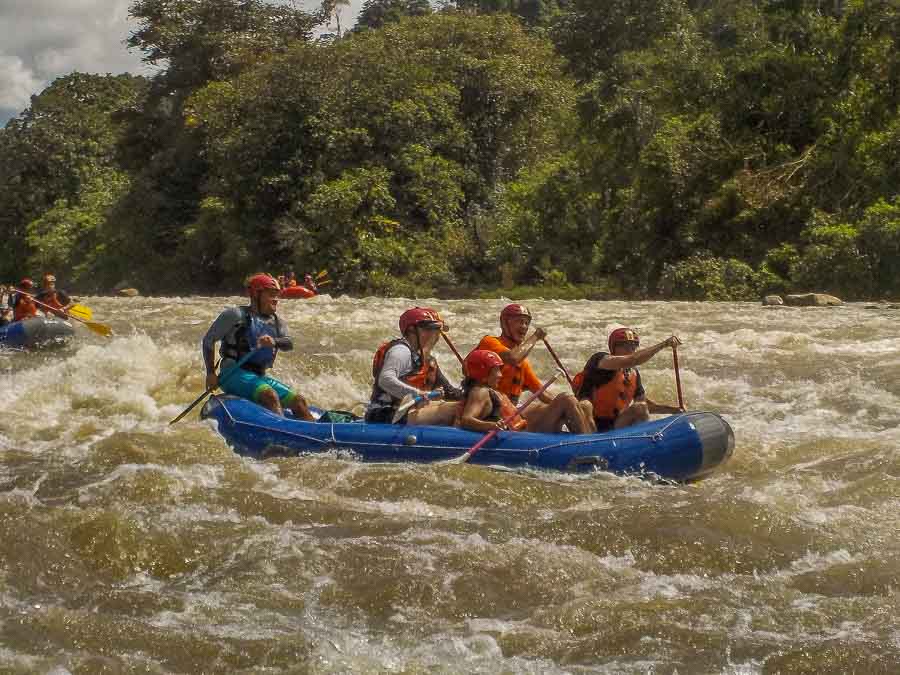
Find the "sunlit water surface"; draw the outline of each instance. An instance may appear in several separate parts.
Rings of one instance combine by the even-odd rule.
[[[687,407],[722,413],[736,431],[737,449],[731,461],[710,479],[691,485],[656,485],[634,478],[398,464],[363,464],[331,456],[258,462],[237,457],[211,427],[191,416],[172,428],[167,423],[204,389],[198,342],[209,323],[233,298],[82,298],[118,335],[108,341],[79,327],[77,340],[60,350],[0,351],[0,668],[4,672],[169,672],[625,673],[900,672],[900,341],[897,308],[859,304],[827,309],[764,308],[755,304],[530,301],[530,307],[568,368],[578,370],[611,328],[623,323],[637,328],[647,345],[675,333],[685,340],[679,358]],[[275,374],[324,407],[348,409],[369,397],[372,350],[396,332],[396,319],[410,300],[322,298],[280,304],[298,348],[279,357]],[[463,354],[495,327],[503,301],[429,301],[451,322],[451,335]],[[664,351],[641,369],[651,399],[675,402],[671,356]],[[540,376],[554,368],[548,353],[536,349],[532,359]],[[447,372],[459,375],[453,355],[442,345],[438,355]]]

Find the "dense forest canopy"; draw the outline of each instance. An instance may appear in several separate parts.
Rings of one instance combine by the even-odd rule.
[[[900,297],[900,11],[895,0],[608,0],[460,0],[432,5],[425,0],[366,0],[354,29],[322,37],[316,32],[343,3],[329,0],[313,13],[261,0],[135,0],[130,11],[140,24],[128,42],[160,69],[153,78],[75,73],[56,80],[0,131],[0,274],[5,281],[51,268],[75,288],[104,291],[124,281],[150,291],[233,290],[246,273],[258,269],[330,270],[340,291],[418,295],[501,282],[598,285],[627,295],[703,299],[755,299],[765,292],[819,289],[853,298]]]

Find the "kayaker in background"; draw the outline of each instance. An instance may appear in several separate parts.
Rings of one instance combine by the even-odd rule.
[[[497,390],[502,374],[504,363],[500,356],[494,351],[475,349],[464,359],[466,378],[462,386],[466,396],[461,403],[457,405],[457,414],[454,424],[458,427],[475,432],[489,432],[496,428],[507,429],[503,419],[515,414],[516,408],[507,395]],[[527,422],[519,416],[512,424],[509,430],[520,431],[527,427]]]
[[[506,395],[512,403],[517,404],[520,396],[525,389],[536,393],[543,385],[534,372],[527,357],[536,344],[546,336],[545,330],[537,326],[530,337],[526,337],[532,320],[531,312],[522,304],[509,304],[500,313],[501,336],[483,336],[476,349],[492,351],[500,357],[504,364],[496,390]],[[589,405],[580,403],[573,394],[564,393],[554,396],[544,393],[522,413],[531,431],[548,433],[561,431],[563,424],[573,433],[589,433],[594,431]]]
[[[431,308],[414,307],[404,312],[399,319],[400,337],[383,343],[373,356],[373,371],[374,383],[369,405],[366,412],[366,423],[391,423],[398,408],[406,397],[423,397],[399,423],[450,426],[456,414],[456,401],[461,399],[462,391],[451,384],[441,371],[432,353],[444,324],[439,314]],[[432,394],[437,399],[446,398],[429,402],[428,394]],[[438,389],[443,389],[443,394],[435,393]]]
[[[640,341],[637,332],[630,328],[613,329],[608,338],[609,352],[598,352],[591,356],[582,371],[574,379],[579,399],[591,402],[598,433],[621,428],[648,421],[650,414],[672,414],[683,412],[681,408],[658,404],[647,398],[637,366],[643,364],[664,349],[682,345],[679,337],[673,336],[651,347],[639,349]]]
[[[272,367],[278,351],[289,351],[294,348],[286,324],[277,316],[276,311],[280,290],[278,282],[268,274],[259,273],[250,277],[246,283],[251,305],[226,308],[212,324],[203,339],[202,350],[206,371],[207,388],[221,387],[224,392],[253,401],[279,415],[283,414],[283,408],[289,408],[297,419],[313,420],[304,396],[265,373]],[[215,369],[215,345],[220,342],[221,360],[219,375]],[[228,372],[242,357],[257,350],[237,371]]]
[[[66,310],[72,303],[71,299],[66,292],[56,288],[56,277],[51,273],[44,273],[42,280],[42,287],[36,295],[35,299],[53,310],[42,307],[46,314],[53,314],[63,319],[67,318],[67,314]]]
[[[17,291],[23,292],[16,292],[12,295],[13,321],[19,321],[37,316],[38,310],[36,305],[30,296],[34,290],[34,282],[29,278],[25,278],[18,284]]]

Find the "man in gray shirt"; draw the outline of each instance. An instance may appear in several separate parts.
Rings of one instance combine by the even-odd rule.
[[[313,420],[304,397],[289,387],[265,373],[275,362],[277,351],[290,351],[294,347],[286,326],[276,314],[280,288],[277,281],[268,274],[255,274],[248,281],[250,306],[226,308],[213,323],[202,340],[202,350],[206,371],[206,388],[213,389],[218,386],[226,393],[251,400],[280,415],[285,407],[290,409],[297,419]],[[216,373],[214,362],[216,342],[221,342],[221,376]],[[234,365],[248,354],[252,354],[237,369]]]

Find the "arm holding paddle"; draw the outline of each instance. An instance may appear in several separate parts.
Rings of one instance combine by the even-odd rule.
[[[648,361],[659,352],[667,348],[675,348],[681,345],[682,341],[678,337],[674,335],[654,345],[649,347],[638,349],[629,354],[621,355],[608,355],[597,363],[597,368],[608,370],[617,370],[636,367],[643,364]]]

